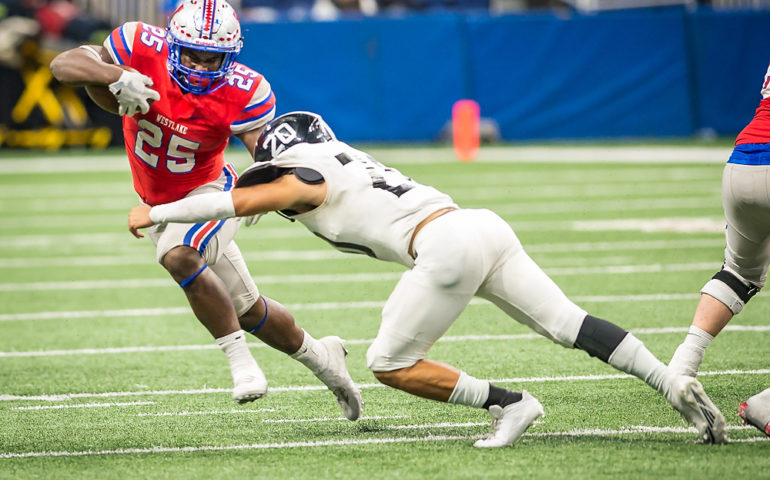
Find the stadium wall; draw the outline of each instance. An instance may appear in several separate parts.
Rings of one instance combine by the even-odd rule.
[[[747,123],[758,103],[762,78],[770,58],[763,36],[770,21],[770,12],[721,12],[667,8],[560,17],[551,15],[425,14],[396,18],[372,18],[326,22],[286,22],[244,25],[246,43],[240,60],[258,69],[269,79],[278,98],[279,112],[308,109],[323,114],[341,137],[350,141],[422,141],[436,139],[449,119],[452,104],[463,97],[477,100],[483,117],[495,120],[505,140],[689,136],[704,131],[733,136]]]

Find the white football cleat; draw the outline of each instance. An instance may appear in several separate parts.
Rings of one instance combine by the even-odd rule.
[[[351,378],[346,366],[346,357],[348,353],[344,346],[344,342],[339,336],[328,336],[318,340],[328,351],[328,360],[326,368],[314,373],[334,394],[346,418],[352,421],[359,418],[362,408],[361,391]]]
[[[489,413],[493,417],[491,434],[486,437],[475,442],[473,447],[484,448],[493,448],[509,446],[513,445],[534,422],[538,418],[546,416],[544,410],[539,401],[524,390],[522,394],[522,400],[503,407],[496,405],[490,406]]]
[[[746,401],[740,404],[738,410],[738,414],[743,420],[743,425],[751,424],[768,436],[770,436],[770,388],[751,397]]]
[[[253,369],[247,373],[240,376],[234,382],[234,386],[232,396],[237,403],[242,404],[256,400],[266,395],[268,388],[268,383],[261,369],[257,365],[256,369]]]
[[[724,417],[716,406],[707,395],[699,381],[692,377],[685,375],[671,375],[667,380],[669,384],[665,396],[669,402],[681,415],[683,419],[694,425],[704,443],[721,444],[727,443],[727,437]]]

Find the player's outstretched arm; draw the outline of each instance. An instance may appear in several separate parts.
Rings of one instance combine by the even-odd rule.
[[[306,212],[322,204],[326,195],[326,184],[309,185],[302,182],[293,175],[285,175],[269,183],[240,188],[225,192],[217,192],[191,196],[175,202],[151,207],[144,205],[135,207],[129,212],[128,225],[130,232],[137,238],[144,237],[139,229],[162,223],[194,223],[240,216],[249,216],[272,211],[290,209],[301,213]]]

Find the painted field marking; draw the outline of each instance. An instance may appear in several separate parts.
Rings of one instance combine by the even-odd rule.
[[[264,408],[262,409],[237,409],[225,410],[203,411],[190,411],[168,412],[146,413],[137,413],[137,417],[154,417],[177,416],[211,415],[228,414],[247,414],[269,412],[274,412],[276,409]]]
[[[539,164],[550,163],[589,164],[662,164],[668,166],[675,164],[723,164],[729,158],[732,148],[723,146],[710,147],[698,146],[639,145],[627,146],[602,145],[598,146],[580,146],[536,145],[532,146],[488,146],[480,150],[477,162],[486,163],[508,163],[512,164],[529,163]],[[0,175],[14,175],[35,173],[128,172],[129,166],[124,153],[109,155],[67,156],[55,155],[34,157],[6,157],[0,165]],[[415,148],[381,149],[375,148],[369,149],[369,153],[385,164],[427,164],[456,163],[452,148],[429,148],[431,149]],[[245,149],[228,149],[228,161],[240,170],[252,163]]]
[[[161,287],[178,288],[177,284],[169,277],[158,278],[109,280],[105,279],[82,281],[36,282],[16,282],[0,283],[0,292],[16,292],[66,290],[124,289],[136,288],[145,289]],[[717,269],[719,265],[712,262],[695,262],[679,264],[648,264],[583,267],[559,267],[543,268],[548,275],[558,276],[650,273],[667,272],[708,271]],[[367,272],[365,273],[339,274],[298,274],[253,276],[254,281],[259,285],[273,284],[328,283],[391,282],[400,278],[404,272]]]
[[[260,421],[263,423],[301,423],[324,422],[338,421],[345,422],[350,421],[344,417],[319,417],[317,418],[295,419],[264,419]],[[396,419],[410,418],[406,415],[396,415],[394,416],[362,416],[357,420],[373,420]]]
[[[712,238],[634,241],[574,242],[540,243],[524,244],[524,249],[528,252],[563,252],[586,251],[623,250],[646,250],[698,248],[716,246],[724,246],[724,238],[719,235]],[[118,240],[119,234],[103,234],[27,235],[16,237],[3,236],[0,240],[0,246],[8,246],[16,244],[25,248],[66,244],[81,245],[90,245],[98,241],[113,242]],[[323,249],[319,250],[271,250],[249,251],[244,252],[244,257],[248,260],[277,259],[292,259],[297,257],[302,260],[322,260],[329,259],[332,254],[344,258],[358,258],[332,249]],[[152,264],[157,263],[151,255],[142,262]],[[41,258],[55,263],[57,258]],[[74,259],[82,257],[68,257],[60,260]],[[41,257],[31,257],[36,260]]]
[[[150,405],[154,405],[156,402],[147,401],[143,402],[133,402],[111,403],[95,403],[63,405],[42,405],[18,407],[12,408],[15,410],[51,410],[60,409],[83,408],[91,408],[114,407],[131,406]]]
[[[0,258],[0,268],[31,268],[35,267],[54,268],[65,268],[85,266],[157,265],[158,264],[152,255],[129,255],[123,256],[110,255],[106,256],[81,256],[48,258],[30,257]],[[349,260],[358,258],[332,249],[326,250],[272,250],[252,253],[244,252],[244,258],[248,261],[324,261],[345,259]]]
[[[553,201],[525,202],[512,202],[502,198],[497,201],[486,201],[484,207],[494,211],[500,215],[535,214],[547,216],[568,213],[599,212],[663,211],[668,210],[717,210],[721,208],[721,196],[717,190],[714,194],[706,195],[694,195],[686,197],[668,197],[629,199],[614,199],[610,201],[606,199],[577,200],[565,201],[561,199]]]
[[[590,435],[596,432],[609,432],[660,433],[693,433],[697,434],[697,430],[693,427],[668,427],[646,426],[631,426],[618,430],[586,429],[558,432],[526,432],[524,436],[536,437],[547,436],[575,436]],[[468,422],[458,423],[445,422],[441,423],[404,425],[394,425],[386,426],[385,428],[396,430],[426,429],[437,428],[460,428],[484,426],[489,426],[491,422]],[[728,425],[724,428],[729,431],[750,431],[756,428],[752,426],[742,425]],[[535,422],[533,426],[541,425],[546,422],[542,419]]]
[[[79,398],[103,398],[153,396],[213,394],[231,393],[231,388],[204,388],[200,389],[174,390],[152,390],[125,392],[79,393],[39,395],[24,395],[0,394],[0,401],[64,401]],[[557,376],[534,377],[520,377],[496,379],[487,379],[493,383],[535,383],[614,380],[637,379],[631,375],[619,373],[617,374]],[[745,375],[770,375],[770,369],[742,370],[731,370],[699,372],[698,376]],[[304,385],[302,386],[270,387],[270,393],[308,391],[326,391],[327,387],[323,385]],[[378,383],[362,383],[358,385],[362,389],[385,388],[385,385]]]
[[[646,241],[586,242],[540,243],[524,245],[525,251],[532,253],[538,253],[616,251],[636,251],[724,247],[724,238],[721,236],[712,238]],[[89,266],[140,265],[153,265],[158,264],[152,256],[127,254],[123,256],[116,255],[94,256],[40,257],[26,257],[0,258],[0,268],[65,267]],[[242,254],[247,261],[261,262],[268,261],[316,261],[343,260],[347,262],[355,260],[370,260],[363,256],[354,256],[331,249],[322,250],[274,250],[246,251]],[[58,237],[52,236],[51,244],[56,243]],[[24,241],[19,240],[19,245],[28,246]],[[92,238],[88,243],[94,242]]]
[[[200,344],[196,345],[139,346],[131,347],[93,348],[64,350],[15,351],[5,352],[0,352],[0,358],[39,357],[77,355],[91,355],[164,352],[171,351],[191,351],[220,349],[214,344]],[[523,334],[443,336],[437,342],[498,341],[537,339],[543,338],[541,334],[534,333],[525,333]],[[677,333],[686,333],[690,327],[662,327],[654,328],[630,329],[632,333],[639,335],[647,335]],[[765,332],[770,331],[770,325],[747,326],[735,325],[729,325],[723,330],[737,332]],[[370,345],[374,339],[348,339],[346,345]],[[248,347],[253,348],[269,348],[265,343],[249,342]]]
[[[0,322],[7,321],[48,320],[63,319],[72,320],[90,318],[96,318],[105,319],[111,317],[136,317],[182,315],[192,315],[191,307],[168,307],[162,308],[107,310],[62,311],[53,311],[5,314],[0,314]],[[700,293],[691,292],[678,294],[648,294],[626,295],[578,295],[570,297],[575,303],[606,303],[625,302],[666,301],[696,300],[700,298]],[[384,301],[331,302],[285,304],[289,311],[357,309],[381,309],[386,305]],[[489,301],[479,298],[473,298],[468,306],[492,305]],[[770,296],[770,291],[757,293],[758,297]]]
[[[8,453],[0,453],[0,459],[54,457],[103,456],[134,454],[147,454],[188,453],[204,451],[223,451],[310,448],[342,446],[377,445],[407,443],[466,441],[482,438],[486,435],[479,434],[475,435],[430,435],[423,437],[378,438],[347,439],[318,441],[265,443],[219,446],[200,446],[168,447],[158,446],[141,448],[102,450],[64,451],[47,451]],[[588,429],[564,431],[542,432],[527,432],[522,436],[533,438],[597,436],[602,437],[628,435],[650,435],[664,433],[696,433],[695,428],[666,428],[639,426],[634,426],[620,429]],[[749,441],[769,441],[767,436],[738,440],[738,442]],[[467,424],[475,428],[477,424]]]

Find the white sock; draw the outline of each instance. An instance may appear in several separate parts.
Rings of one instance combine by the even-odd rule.
[[[694,377],[696,376],[705,355],[705,351],[714,337],[703,330],[693,325],[690,328],[682,344],[678,347],[669,364],[670,371]]]
[[[451,395],[448,400],[448,403],[470,406],[478,408],[482,408],[488,399],[490,385],[488,381],[480,380],[468,375],[464,372],[461,372],[457,383]]]
[[[609,357],[608,363],[617,369],[635,376],[641,379],[658,391],[663,393],[664,383],[667,369],[665,365],[659,360],[646,348],[642,342],[629,332]]]
[[[303,342],[298,351],[289,356],[295,359],[310,369],[313,373],[323,370],[328,365],[328,353],[326,347],[304,330]]]
[[[237,331],[219,338],[215,340],[216,344],[223,350],[228,359],[233,380],[236,381],[242,377],[251,375],[254,370],[259,370],[257,363],[251,354],[247,344],[245,332],[238,330]]]

